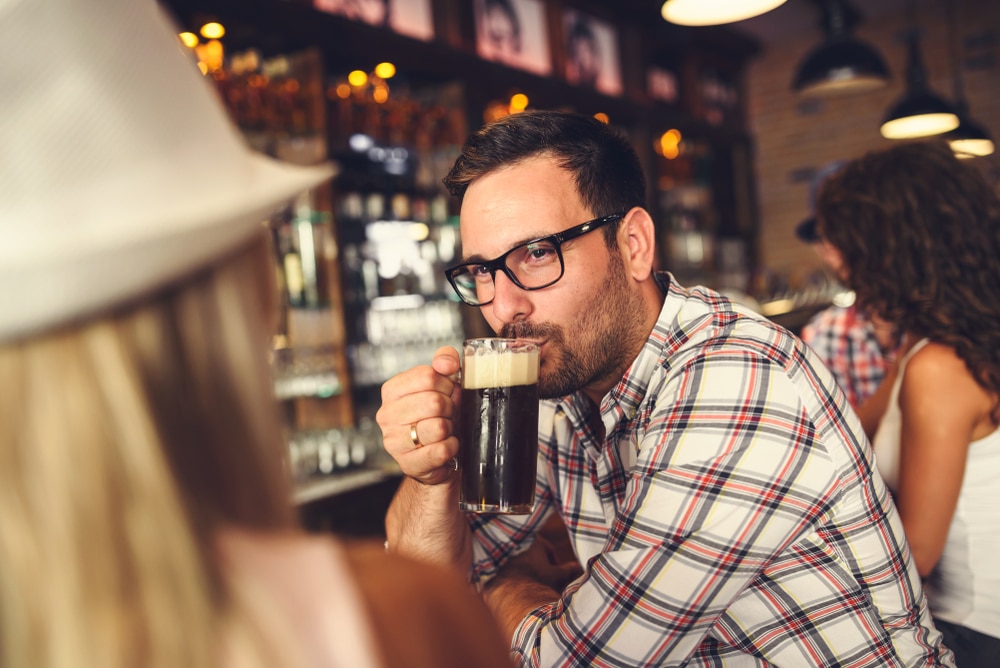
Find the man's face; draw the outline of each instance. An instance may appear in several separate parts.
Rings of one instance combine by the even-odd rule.
[[[509,14],[501,8],[491,7],[484,12],[483,19],[483,33],[492,58],[502,60],[516,57],[520,50],[520,43],[515,26]]]
[[[571,46],[572,65],[575,69],[575,77],[577,82],[594,83],[598,78],[600,62],[598,57],[597,46],[592,40],[582,37],[575,39]]]
[[[387,3],[383,0],[349,0],[344,4],[347,8],[347,14],[349,17],[361,20],[373,25],[384,25],[386,18],[386,11]]]
[[[559,397],[587,387],[602,394],[623,376],[635,352],[635,342],[646,336],[635,324],[642,320],[643,306],[634,282],[628,277],[621,257],[611,252],[605,244],[602,230],[596,230],[561,245],[566,271],[556,284],[540,290],[526,291],[513,284],[503,272],[496,272],[494,301],[480,309],[488,323],[500,336],[531,339],[540,344],[542,363],[539,390],[542,397]],[[463,256],[492,259],[523,242],[559,232],[610,212],[589,210],[581,201],[570,174],[549,157],[536,157],[480,178],[467,189],[461,212]]]

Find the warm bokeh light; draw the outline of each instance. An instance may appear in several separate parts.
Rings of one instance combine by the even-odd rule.
[[[193,48],[198,45],[199,41],[198,36],[191,32],[187,31],[178,34],[179,38],[185,46],[189,48]]]
[[[395,65],[389,62],[384,62],[377,64],[374,70],[375,75],[382,79],[387,79],[391,78],[395,75],[396,71]]]
[[[484,121],[488,123],[495,121],[510,115],[510,107],[509,102],[494,101],[489,103],[484,111],[483,116]]]
[[[230,59],[230,68],[234,74],[238,75],[255,72],[261,68],[261,56],[259,51],[255,49],[249,49],[239,53],[231,54]]]
[[[204,64],[207,68],[207,72],[217,72],[223,67],[224,61],[224,49],[222,43],[215,38],[194,48],[198,58],[199,62]]]
[[[609,115],[603,112],[599,112],[594,114],[594,118],[605,124],[609,124],[610,120]]]
[[[337,97],[341,99],[348,99],[351,94],[351,88],[349,84],[341,83],[336,86],[335,92]]]
[[[348,74],[348,82],[355,87],[362,87],[368,82],[368,74],[361,70],[354,70]]]
[[[656,152],[666,158],[671,160],[677,158],[680,151],[679,147],[682,139],[682,134],[676,129],[669,129],[660,136],[656,146]]]
[[[416,241],[422,241],[429,238],[430,230],[427,224],[420,222],[414,222],[409,227],[408,231],[410,238]]]
[[[386,102],[389,97],[389,87],[384,84],[373,86],[372,93],[373,100],[377,103],[381,104]]]
[[[517,93],[511,97],[509,106],[511,114],[523,111],[528,107],[529,101],[528,96],[522,93]]]
[[[225,28],[219,22],[210,22],[203,25],[200,30],[200,34],[206,39],[218,39],[225,35]]]

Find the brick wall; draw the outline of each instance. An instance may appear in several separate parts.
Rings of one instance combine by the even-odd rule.
[[[815,29],[791,36],[782,44],[767,48],[750,66],[748,76],[749,122],[756,143],[755,162],[759,220],[760,266],[796,282],[820,268],[814,253],[794,236],[794,226],[808,214],[809,175],[829,161],[854,158],[870,150],[891,146],[892,142],[881,137],[879,127],[887,108],[903,93],[905,81],[906,46],[901,37],[909,25],[906,12],[863,19],[854,34],[879,49],[893,76],[888,88],[855,96],[805,103],[789,89],[797,63],[822,39],[818,11]],[[962,57],[963,88],[974,120],[987,128],[995,141],[1000,141],[1000,0],[962,0],[958,5],[958,50]],[[932,90],[950,100],[954,98],[953,72],[945,0],[919,0],[913,4],[922,33],[921,50]],[[992,182],[1000,187],[1000,155],[973,160]],[[854,2],[863,12],[864,2]]]

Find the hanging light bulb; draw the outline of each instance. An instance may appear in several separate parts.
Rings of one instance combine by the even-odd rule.
[[[679,25],[696,26],[718,25],[747,19],[770,11],[783,4],[787,0],[667,0],[662,4],[661,15],[665,20]]]
[[[960,123],[958,127],[944,135],[950,147],[958,158],[971,158],[991,155],[995,149],[994,142],[985,128],[969,118],[967,104],[960,103],[958,108]]]
[[[791,88],[804,97],[838,96],[870,91],[884,87],[889,79],[889,71],[881,55],[870,45],[851,36],[850,30],[856,19],[856,12],[843,0],[827,0],[823,5],[823,16],[822,23],[826,36],[823,42],[809,53],[798,65]]]
[[[953,69],[954,97],[960,123],[958,127],[943,136],[956,156],[963,159],[991,155],[995,149],[993,140],[985,128],[972,120],[964,93],[961,71],[961,55],[958,48],[958,23],[954,1],[946,4],[948,9],[948,22],[949,44]]]
[[[913,28],[908,35],[908,54],[907,87],[906,92],[889,109],[880,128],[882,136],[888,139],[907,139],[941,134],[957,128],[959,124],[959,118],[953,106],[928,88],[926,83],[927,75],[921,60],[919,48],[919,36],[917,30]]]

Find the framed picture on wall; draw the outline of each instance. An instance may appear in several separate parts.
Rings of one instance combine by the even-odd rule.
[[[367,23],[374,26],[386,28],[403,35],[428,42],[434,38],[433,20],[431,4],[431,0],[313,0],[313,6],[317,10],[346,17],[350,19]]]
[[[623,90],[620,66],[617,31],[614,25],[573,9],[565,9],[563,16],[563,31],[566,62],[564,75],[570,84],[593,88],[607,95],[618,96]]]
[[[482,58],[547,77],[552,73],[552,69],[548,38],[544,0],[474,0],[477,54]]]
[[[670,104],[676,104],[679,98],[679,79],[675,70],[651,64],[647,69],[646,83],[647,93],[651,99]]]

